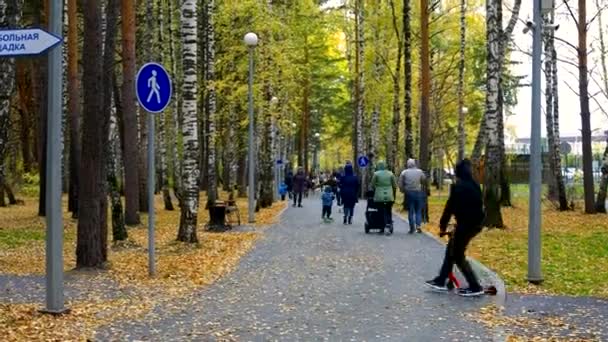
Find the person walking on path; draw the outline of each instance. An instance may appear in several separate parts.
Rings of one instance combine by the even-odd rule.
[[[303,168],[299,167],[297,172],[293,179],[294,202],[294,206],[302,207],[302,196],[306,189],[307,181]]]
[[[321,196],[322,200],[322,219],[329,221],[333,220],[331,219],[333,201],[335,197],[332,190],[330,186],[326,186],[323,195]]]
[[[393,230],[392,211],[392,207],[395,200],[397,187],[397,183],[395,175],[390,171],[386,169],[385,161],[379,161],[377,164],[377,169],[372,178],[371,187],[374,192],[374,201],[382,212],[383,214],[385,230],[387,235],[392,234]]]
[[[469,263],[466,259],[465,252],[467,246],[474,237],[481,232],[485,213],[483,205],[482,192],[478,183],[473,179],[471,162],[466,159],[457,164],[455,172],[457,179],[456,183],[451,187],[450,194],[440,221],[440,231],[444,235],[452,214],[456,219],[456,227],[446,249],[444,260],[439,275],[432,280],[426,282],[427,285],[436,290],[447,291],[446,281],[455,263],[466,279],[469,287],[458,292],[463,296],[477,296],[484,293],[483,289],[473,271]]]
[[[352,164],[346,163],[344,170],[344,175],[341,179],[340,184],[340,192],[342,199],[344,215],[344,224],[352,224],[352,220],[354,213],[354,207],[358,200],[359,187],[360,185],[358,177],[354,173]]]
[[[285,178],[285,185],[286,185],[290,200],[293,196],[293,180],[294,176],[292,171],[290,169],[287,174]]]
[[[399,187],[401,192],[403,193],[407,200],[408,212],[409,231],[410,235],[416,231],[421,234],[422,216],[422,207],[424,203],[425,194],[423,190],[423,185],[426,180],[426,177],[423,171],[416,166],[416,161],[410,158],[407,162],[407,168],[400,174],[399,181]]]

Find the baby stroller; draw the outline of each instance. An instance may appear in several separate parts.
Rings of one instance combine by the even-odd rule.
[[[382,210],[374,201],[374,190],[369,190],[366,194],[367,204],[365,213],[366,221],[364,226],[366,234],[369,234],[371,230],[378,230],[380,234],[385,232],[385,228],[384,218]],[[391,232],[392,234],[392,228],[390,228]]]

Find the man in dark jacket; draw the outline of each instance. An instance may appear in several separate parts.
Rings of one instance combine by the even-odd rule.
[[[481,232],[485,215],[483,204],[481,188],[473,178],[471,162],[466,159],[458,163],[455,170],[457,181],[452,187],[440,223],[441,235],[445,234],[449,222],[452,215],[456,217],[456,227],[446,249],[444,260],[438,277],[425,283],[436,290],[447,291],[446,282],[449,274],[452,270],[455,263],[465,277],[469,286],[468,288],[459,290],[459,294],[463,296],[477,296],[484,293],[483,288],[479,283],[469,263],[466,259],[465,252],[467,246],[474,237]]]
[[[302,207],[302,198],[303,194],[306,189],[306,185],[307,181],[303,168],[299,167],[297,173],[294,177],[293,181],[294,201],[293,205],[295,206]]]
[[[289,195],[290,200],[291,199],[293,195],[293,179],[294,177],[292,171],[288,171],[284,181],[287,188],[287,191]]]
[[[360,183],[358,177],[354,173],[352,164],[346,163],[344,170],[344,174],[340,181],[340,192],[344,208],[344,224],[352,224],[352,220],[354,213],[354,207],[358,200],[358,196]]]

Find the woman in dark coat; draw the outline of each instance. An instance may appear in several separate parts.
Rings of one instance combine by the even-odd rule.
[[[344,170],[344,174],[341,178],[340,183],[340,194],[344,208],[344,224],[352,224],[352,218],[354,214],[354,207],[358,200],[358,196],[360,183],[358,177],[354,175],[353,168],[352,164],[346,164]]]
[[[295,206],[302,207],[302,197],[303,193],[306,189],[306,185],[307,181],[303,168],[298,168],[297,174],[294,177],[293,181],[294,201],[293,205]]]

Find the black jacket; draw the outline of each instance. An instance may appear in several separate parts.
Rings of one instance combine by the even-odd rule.
[[[452,215],[455,216],[457,223],[457,230],[466,229],[473,229],[479,231],[485,218],[485,214],[481,188],[473,178],[469,167],[464,166],[456,170],[458,180],[451,188],[450,194],[440,221],[440,227],[443,232],[446,228]]]

